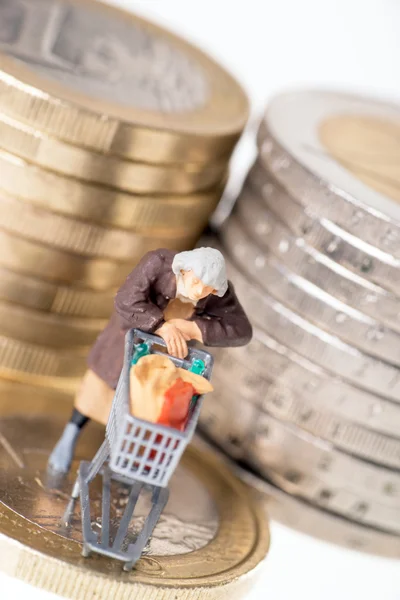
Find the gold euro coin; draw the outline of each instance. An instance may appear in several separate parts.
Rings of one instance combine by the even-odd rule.
[[[33,0],[29,2],[8,2],[0,6],[0,19],[6,33],[1,39],[0,70],[0,108],[4,113],[70,143],[102,152],[153,163],[194,162],[202,163],[229,155],[246,122],[248,114],[248,101],[241,87],[228,73],[200,51],[171,33],[136,16],[91,0],[68,0],[59,5],[50,0]]]
[[[152,243],[152,238],[138,233],[112,228],[103,227],[56,214],[40,208],[28,205],[0,192],[0,228],[29,239],[80,255],[104,258],[109,258],[125,262],[130,262],[132,256],[137,256],[146,251],[146,243]],[[174,235],[161,239],[157,235],[157,242],[161,247],[167,243],[175,243]]]
[[[15,272],[0,266],[0,300],[8,302],[49,313],[71,315],[82,317],[101,318],[109,317],[112,311],[115,290],[105,291],[94,291],[66,285],[60,285],[24,274]]]
[[[60,391],[68,395],[72,398],[75,396],[81,383],[81,377],[75,378],[45,377],[38,376],[19,371],[8,371],[10,370],[0,368],[0,376],[11,384],[15,384],[38,388],[40,389],[45,388],[51,391],[51,390]],[[84,373],[86,367],[83,370]]]
[[[27,342],[55,348],[71,348],[81,346],[86,347],[93,343],[107,323],[107,319],[97,319],[51,314],[0,301],[0,335],[7,336]]]
[[[25,403],[27,398],[31,398],[31,405],[30,414],[41,414],[50,401],[55,402],[63,402],[69,407],[73,400],[73,396],[70,391],[58,390],[40,386],[27,385],[3,379],[0,379],[0,398],[2,398],[2,405],[4,409],[4,415],[15,410],[15,405],[20,402]]]
[[[86,359],[87,349],[82,348],[73,352],[44,347],[4,336],[0,336],[0,376],[8,379],[48,386],[76,385],[86,369]]]
[[[120,562],[102,556],[82,557],[81,523],[78,503],[70,528],[61,527],[62,519],[71,490],[79,460],[92,458],[104,438],[104,428],[90,423],[78,443],[75,461],[67,478],[56,482],[47,476],[46,467],[48,456],[69,416],[71,408],[68,402],[59,402],[48,395],[41,400],[40,407],[26,397],[12,404],[9,399],[11,392],[0,394],[0,433],[4,442],[0,446],[0,551],[2,558],[0,568],[3,572],[48,591],[76,600],[86,600],[89,594],[99,600],[119,597],[126,598],[161,600],[239,599],[246,595],[267,554],[269,546],[268,523],[264,512],[246,489],[214,455],[189,447],[170,481],[170,499],[154,531],[148,547],[131,572],[124,572]],[[118,523],[126,500],[125,490],[116,485],[112,490],[111,523]],[[101,487],[96,479],[91,486],[92,523],[100,530],[101,500]],[[149,509],[149,496],[142,496],[135,510],[132,526],[134,532],[135,521],[142,523]]]
[[[174,247],[178,249],[188,249],[191,245],[187,238],[170,240],[166,243],[156,239],[148,239],[140,254],[131,257],[131,263],[120,263],[106,259],[86,258],[16,236],[0,229],[0,264],[6,268],[37,277],[59,282],[80,284],[86,287],[97,290],[109,290],[118,287],[131,271],[146,251],[160,247]]]
[[[12,196],[20,198],[36,207],[41,207],[54,212],[88,221],[135,231],[152,236],[158,235],[163,236],[180,237],[190,232],[200,232],[218,203],[222,192],[223,182],[213,190],[189,195],[150,195],[142,196],[62,176],[51,171],[43,169],[16,156],[0,150],[0,188]]]
[[[186,194],[211,188],[225,178],[227,167],[227,161],[214,161],[200,168],[195,165],[160,165],[128,161],[118,157],[108,156],[68,144],[58,139],[50,137],[34,128],[19,122],[0,113],[0,147],[5,150],[47,169],[82,180],[99,183],[130,192],[147,194],[168,193]]]

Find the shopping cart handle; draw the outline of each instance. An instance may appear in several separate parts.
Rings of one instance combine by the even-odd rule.
[[[130,350],[130,365],[135,364],[142,357],[157,351],[153,350],[153,345],[167,349],[167,343],[159,336],[137,329],[130,329],[126,335],[126,342],[127,346]],[[186,368],[209,379],[212,370],[213,362],[213,357],[207,352],[197,348],[189,347],[189,351],[188,356],[184,359],[179,359],[168,354],[166,355],[172,360],[181,367]]]
[[[163,338],[157,335],[146,332],[139,329],[131,329],[127,334],[132,334],[136,344],[141,342],[151,345],[156,344],[160,346],[167,347],[167,345]],[[135,340],[141,340],[138,342]]]

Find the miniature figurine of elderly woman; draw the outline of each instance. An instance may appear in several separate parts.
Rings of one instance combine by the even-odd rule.
[[[188,352],[187,342],[194,339],[208,346],[245,346],[251,339],[252,329],[249,321],[235,294],[232,284],[227,281],[224,257],[218,250],[211,248],[199,248],[181,253],[166,249],[160,249],[147,253],[127,278],[115,296],[115,309],[107,326],[98,337],[89,354],[88,368],[76,397],[72,416],[49,459],[49,468],[62,474],[68,472],[80,432],[90,418],[106,425],[123,363],[125,333],[133,328],[158,335],[165,341],[169,355],[184,359]]]

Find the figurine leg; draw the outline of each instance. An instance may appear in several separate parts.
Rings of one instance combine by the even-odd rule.
[[[74,409],[70,422],[66,426],[58,442],[54,448],[49,458],[48,467],[53,471],[59,473],[66,473],[69,471],[74,455],[76,445],[82,429],[89,419],[78,411]]]
[[[50,471],[64,474],[68,472],[74,455],[75,447],[79,437],[81,430],[90,418],[105,425],[108,419],[115,391],[104,381],[92,371],[88,368],[82,380],[81,385],[76,395],[74,403],[74,409],[70,421],[66,426],[60,439],[51,454],[48,464]]]

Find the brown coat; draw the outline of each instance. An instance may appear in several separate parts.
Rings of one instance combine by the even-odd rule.
[[[166,249],[160,249],[146,254],[130,274],[117,293],[115,299],[115,309],[107,326],[98,337],[89,354],[88,361],[89,368],[111,387],[115,389],[122,369],[124,348],[124,336],[128,329],[137,328],[151,333],[158,329],[164,321],[163,312],[170,300],[176,297],[176,278],[172,270],[172,262],[176,252]],[[235,294],[232,284],[229,282],[228,290],[222,298],[212,295],[198,302],[191,320],[195,321],[201,331],[205,346],[240,346],[248,343],[252,335],[251,325]]]

